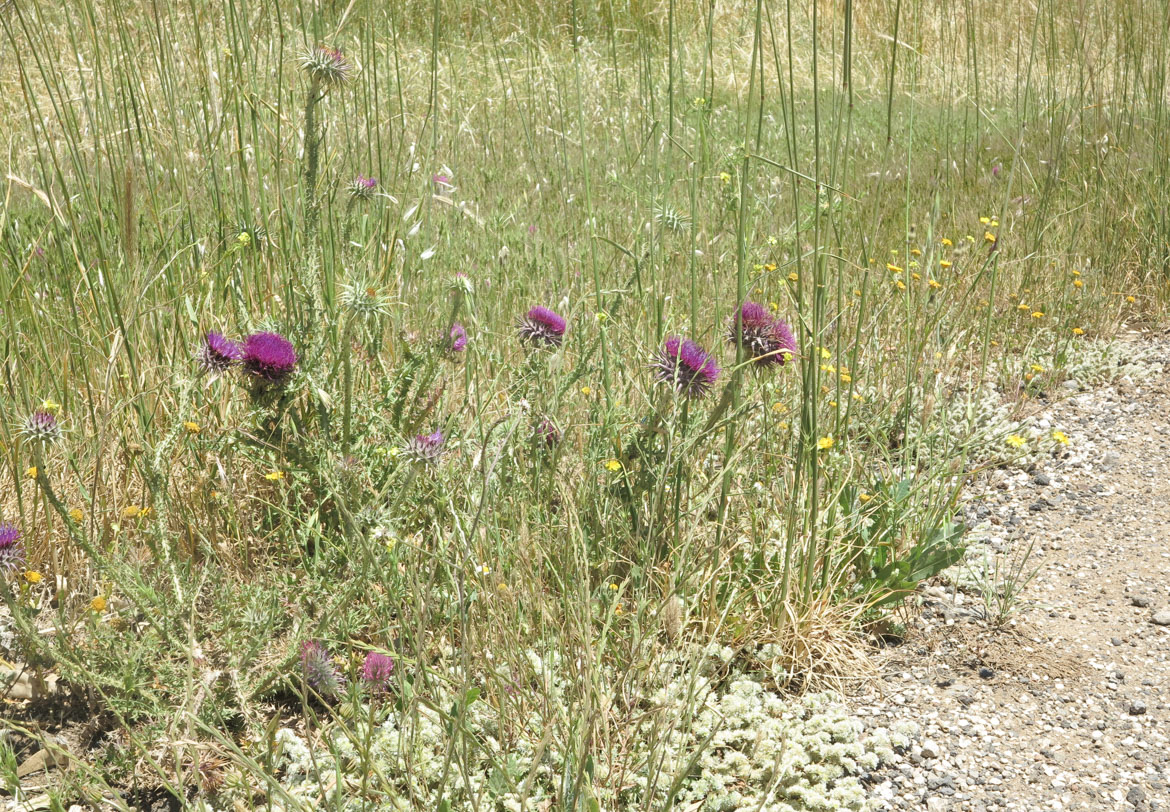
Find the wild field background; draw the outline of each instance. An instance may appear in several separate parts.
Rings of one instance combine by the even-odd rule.
[[[1109,376],[1128,360],[1112,339],[1119,327],[1162,320],[1170,288],[1168,2],[695,2],[570,3],[334,0],[87,0],[66,4],[1,4],[0,129],[6,163],[0,224],[3,353],[0,520],[8,523],[0,639],[7,683],[31,682],[31,703],[8,701],[0,764],[13,802],[133,809],[155,796],[202,809],[835,809],[866,804],[857,774],[878,764],[891,742],[865,743],[817,690],[867,678],[868,647],[898,631],[898,602],[962,555],[961,487],[979,467],[1059,452],[1065,434],[1029,426],[1030,404]],[[209,331],[237,340],[261,331],[287,336],[298,358],[289,378],[249,385],[244,371],[209,376],[199,362]],[[673,335],[696,341],[722,368],[707,397],[685,397],[651,365]],[[754,362],[733,315],[749,300],[791,325],[797,345],[781,365]],[[520,340],[516,324],[539,305],[566,319],[563,343]],[[30,784],[17,765],[36,750],[71,751],[71,768]]]

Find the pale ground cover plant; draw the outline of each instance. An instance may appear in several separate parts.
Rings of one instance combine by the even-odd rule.
[[[954,507],[972,470],[1050,451],[1051,434],[1030,434],[1022,404],[1060,383],[1143,373],[1107,341],[1119,323],[1159,318],[1165,305],[1170,227],[1159,178],[1166,173],[1166,13],[1139,2],[1012,10],[972,2],[960,10],[885,2],[866,9],[749,3],[599,5],[419,3],[196,2],[155,8],[132,0],[90,0],[76,5],[8,4],[0,22],[11,57],[0,72],[7,169],[0,219],[4,354],[0,520],[20,530],[20,565],[4,576],[3,658],[58,681],[94,728],[65,727],[84,769],[21,788],[6,767],[7,791],[128,808],[149,790],[218,809],[230,801],[274,808],[508,808],[539,797],[565,809],[751,805],[772,810],[862,806],[856,775],[891,757],[880,737],[867,744],[827,700],[793,695],[865,678],[864,628],[963,548]],[[783,365],[754,361],[768,313],[792,326],[795,346]],[[0,749],[5,765],[49,740],[30,705]],[[371,650],[395,664],[378,687],[362,676]],[[760,306],[741,334],[733,317],[748,301]],[[1107,65],[1086,84],[1068,64]],[[771,731],[757,747],[742,734],[749,724]]]

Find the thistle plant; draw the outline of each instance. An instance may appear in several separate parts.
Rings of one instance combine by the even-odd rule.
[[[196,360],[201,372],[213,379],[225,374],[238,364],[242,357],[242,351],[238,344],[226,338],[222,334],[213,331],[206,334],[196,350]]]
[[[403,460],[422,467],[436,465],[444,450],[445,438],[441,430],[437,430],[427,435],[419,434],[410,439],[402,452]]]
[[[330,90],[347,82],[351,74],[351,65],[339,49],[319,45],[301,58],[301,66],[309,78],[309,84],[304,111],[305,197],[305,214],[306,234],[312,240],[316,235],[319,217],[319,201],[317,190],[320,155],[319,151],[322,139],[317,114],[318,104]]]
[[[300,662],[304,681],[324,699],[338,699],[345,690],[345,680],[332,661],[329,652],[323,644],[317,641],[307,641],[302,644],[300,655]]]
[[[19,529],[11,523],[0,523],[0,571],[11,573],[23,565],[25,557]]]
[[[48,445],[60,440],[62,432],[59,422],[55,414],[46,410],[36,410],[26,418],[20,428],[21,435],[27,442],[39,445]]]
[[[247,336],[241,349],[240,364],[243,371],[256,387],[265,390],[280,387],[287,383],[295,369],[298,359],[296,352],[292,344],[280,334],[272,332],[260,332]]]
[[[556,348],[561,346],[567,327],[565,319],[551,309],[541,306],[537,306],[528,310],[526,314],[517,321],[517,327],[520,338],[524,343],[534,347]]]
[[[707,394],[719,376],[720,370],[714,357],[693,341],[677,336],[670,336],[665,341],[662,347],[655,356],[651,364],[656,380],[660,383],[673,387],[679,395],[689,399],[701,398]]]

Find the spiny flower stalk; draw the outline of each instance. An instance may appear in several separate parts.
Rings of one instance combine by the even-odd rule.
[[[763,366],[783,365],[788,359],[796,353],[796,342],[789,326],[781,319],[772,316],[768,309],[759,303],[747,301],[742,306],[736,316],[732,318],[728,328],[727,340],[734,348],[737,338],[737,325],[742,329],[742,342],[747,357],[757,364]]]
[[[213,376],[219,376],[230,370],[240,359],[242,355],[240,347],[234,342],[228,339],[221,334],[215,331],[207,333],[196,353],[196,359],[203,373]]]
[[[700,398],[707,393],[718,377],[720,371],[715,359],[693,341],[677,336],[669,336],[651,364],[658,382],[673,385],[678,393],[688,398]]]
[[[417,435],[408,442],[406,447],[403,451],[403,457],[413,463],[424,465],[436,465],[443,452],[445,438],[441,430],[437,430],[430,435]]]
[[[9,523],[0,523],[0,571],[10,572],[19,568],[24,562],[24,551],[20,539],[21,534],[17,527]]]
[[[388,691],[390,681],[395,665],[394,659],[387,655],[377,652],[371,651],[366,654],[363,664],[361,674],[363,682],[376,693]]]
[[[450,328],[447,345],[449,351],[456,353],[465,351],[468,340],[467,334],[465,329],[460,323],[456,322]]]
[[[20,432],[26,441],[44,444],[52,444],[61,438],[61,427],[56,417],[52,412],[42,409],[33,412],[24,422],[21,427]]]
[[[521,340],[534,346],[558,347],[562,344],[567,325],[565,319],[551,309],[541,306],[537,306],[530,309],[523,317],[518,320],[517,327]]]
[[[300,657],[303,677],[306,683],[325,698],[337,698],[344,691],[345,681],[333,663],[325,646],[317,641],[307,641],[302,644]]]
[[[352,68],[340,49],[319,45],[301,57],[301,66],[313,80],[327,86],[343,84],[350,78]]]
[[[244,341],[241,364],[244,372],[256,381],[272,385],[280,385],[286,382],[293,373],[298,359],[292,344],[281,335],[273,332],[260,332],[248,336]]]
[[[353,200],[370,200],[376,195],[378,184],[377,178],[368,177],[359,174],[347,187],[348,193]]]

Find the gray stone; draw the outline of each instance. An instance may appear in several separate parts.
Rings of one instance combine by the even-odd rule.
[[[1140,596],[1131,596],[1131,604],[1136,607],[1143,608],[1148,608],[1150,605],[1150,600],[1148,597]]]
[[[1151,619],[1155,625],[1164,626],[1170,626],[1170,610],[1161,610],[1153,615]]]

